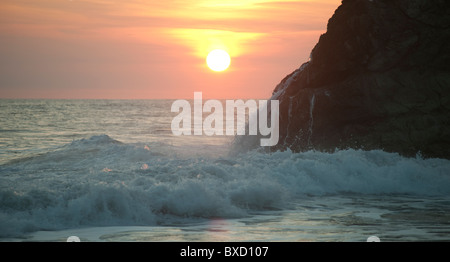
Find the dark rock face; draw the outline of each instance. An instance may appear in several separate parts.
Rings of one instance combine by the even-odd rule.
[[[289,75],[275,88],[272,98],[280,100],[280,143],[272,150],[283,150],[289,148],[294,151],[317,150],[330,151],[347,148],[380,149],[408,156],[414,156],[419,152],[425,157],[450,158],[450,0],[344,0],[328,23],[328,29],[311,52],[311,60]]]

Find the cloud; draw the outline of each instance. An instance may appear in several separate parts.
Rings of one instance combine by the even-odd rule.
[[[186,92],[191,95],[190,91],[198,87],[214,86],[217,90],[222,89],[229,96],[245,91],[249,95],[263,97],[271,91],[280,78],[299,65],[308,55],[319,36],[326,28],[326,22],[341,0],[296,1],[233,0],[229,1],[141,0],[118,1],[114,0],[1,0],[0,5],[0,41],[2,45],[0,52],[0,97],[8,93],[17,96],[22,92],[28,97],[97,97],[101,95],[107,98],[140,97],[145,89],[149,97],[169,97],[178,92]],[[232,66],[228,71],[227,79],[210,74],[210,70],[203,71],[206,54],[211,48],[223,48],[228,50],[232,57]],[[173,72],[177,72],[177,77],[173,77]]]

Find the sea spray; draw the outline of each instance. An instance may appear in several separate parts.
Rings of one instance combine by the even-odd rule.
[[[85,226],[137,225],[158,225],[175,221],[182,223],[204,218],[218,217],[229,218],[244,217],[256,211],[289,208],[290,203],[311,195],[321,196],[348,193],[364,195],[391,194],[402,194],[420,196],[450,196],[450,161],[441,159],[406,158],[396,154],[379,151],[345,150],[329,153],[311,151],[300,153],[294,153],[289,151],[269,153],[251,151],[234,156],[220,157],[178,157],[175,147],[173,152],[167,152],[166,144],[158,143],[123,143],[103,135],[75,141],[57,150],[1,165],[0,216],[2,237],[16,235],[35,230],[57,230]]]

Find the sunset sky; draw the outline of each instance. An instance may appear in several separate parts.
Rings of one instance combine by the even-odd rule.
[[[338,0],[297,1],[249,0],[209,1],[165,0],[1,0],[0,8],[0,98],[48,98],[81,99],[85,98],[126,99],[193,98],[194,91],[202,91],[204,98],[215,98],[252,99],[269,98],[274,88],[283,78],[308,60],[310,52],[326,28],[327,22],[342,1]],[[205,61],[208,52],[218,48],[226,50],[231,55],[231,63],[228,69],[222,72],[215,72],[208,68]]]

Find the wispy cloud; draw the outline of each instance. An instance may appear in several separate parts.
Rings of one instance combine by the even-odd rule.
[[[0,5],[0,39],[3,45],[0,51],[0,89],[28,88],[28,92],[38,93],[37,89],[56,85],[61,93],[83,86],[93,94],[99,94],[98,88],[108,86],[110,91],[103,94],[112,94],[113,86],[119,90],[131,83],[142,89],[164,82],[167,90],[175,90],[180,86],[186,86],[186,80],[167,79],[170,71],[184,72],[184,77],[192,80],[191,85],[213,85],[217,88],[223,85],[223,90],[232,86],[237,90],[245,90],[239,87],[253,85],[267,94],[282,74],[301,63],[302,56],[306,58],[318,37],[326,29],[326,22],[341,0],[296,1],[252,0],[230,0],[226,1],[206,0],[126,0],[1,0]],[[211,48],[226,48],[232,56],[232,66],[229,71],[235,74],[226,81],[222,79],[220,83],[209,75],[203,75],[204,57]],[[258,73],[257,84],[248,70]],[[148,95],[165,92],[150,88]]]

